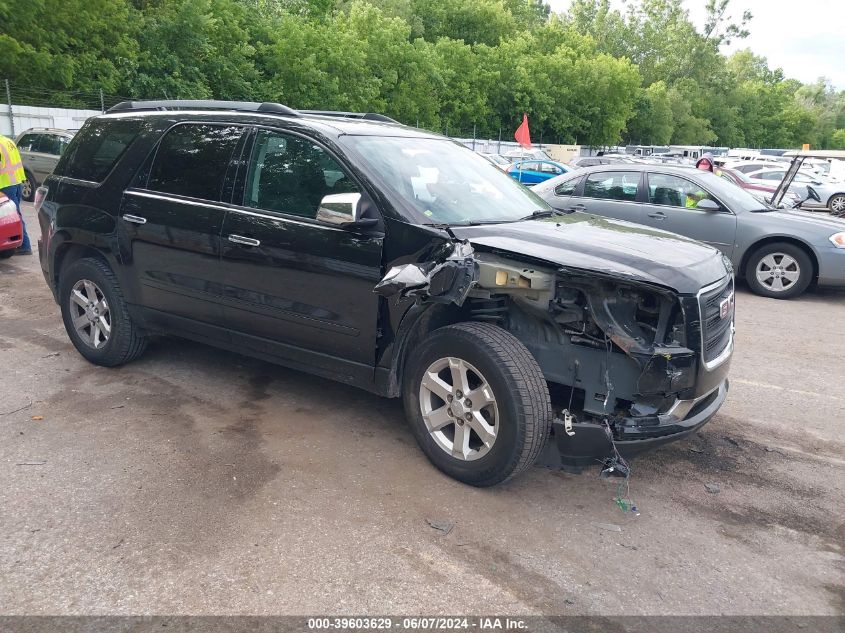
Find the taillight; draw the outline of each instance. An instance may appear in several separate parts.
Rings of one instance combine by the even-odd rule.
[[[0,193],[0,217],[13,216],[17,216],[17,207],[14,202],[3,194]]]
[[[39,186],[36,190],[34,197],[34,206],[36,213],[39,212],[41,206],[46,198],[48,192],[48,188],[44,186]]]

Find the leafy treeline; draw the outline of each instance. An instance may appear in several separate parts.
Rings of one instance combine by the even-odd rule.
[[[566,15],[553,15],[541,0],[26,0],[0,0],[0,78],[8,78],[24,97],[44,93],[67,103],[99,91],[138,98],[204,98],[274,100],[299,108],[379,111],[411,124],[453,134],[508,137],[527,111],[535,139],[598,145],[628,142],[793,147],[809,141],[815,147],[845,147],[845,92],[835,92],[823,79],[809,86],[788,78],[746,49],[727,58],[718,51],[724,41],[745,36],[750,15],[728,18],[729,0],[705,0],[708,17],[704,25],[693,25],[679,0],[639,0],[622,12],[610,8],[608,0],[574,0]]]

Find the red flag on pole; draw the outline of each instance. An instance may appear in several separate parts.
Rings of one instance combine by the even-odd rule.
[[[524,148],[528,149],[532,148],[530,137],[529,127],[527,115],[528,114],[524,113],[522,122],[516,131],[514,137],[517,142]]]

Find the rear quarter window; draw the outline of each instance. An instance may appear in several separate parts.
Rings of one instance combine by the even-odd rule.
[[[141,119],[94,119],[85,124],[70,143],[54,171],[58,175],[93,182],[102,182],[114,166],[137,137],[143,124]]]

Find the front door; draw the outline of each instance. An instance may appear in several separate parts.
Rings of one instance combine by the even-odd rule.
[[[244,128],[225,124],[185,123],[171,128],[162,139],[150,166],[144,168],[133,186],[125,192],[118,224],[122,263],[135,269],[126,279],[131,288],[128,299],[144,308],[147,320],[173,328],[206,332],[208,325],[218,325],[223,315],[219,302],[222,294],[220,254],[220,238],[225,212],[221,199],[231,159],[243,136]]]
[[[378,308],[378,297],[372,290],[381,277],[382,235],[341,228],[315,219],[322,199],[325,195],[364,191],[329,151],[308,138],[279,130],[257,129],[248,164],[239,176],[234,203],[225,217],[222,238],[225,291],[225,318],[239,345],[287,359],[293,365],[303,365],[318,373],[330,373],[341,360],[371,373],[375,357]]]
[[[675,233],[710,244],[723,252],[730,257],[733,253],[736,230],[736,216],[722,205],[716,198],[692,181],[679,176],[669,174],[647,173],[647,189],[648,201],[644,221],[648,225]],[[698,202],[705,199],[711,200],[720,206],[720,210],[701,209],[697,207]]]

